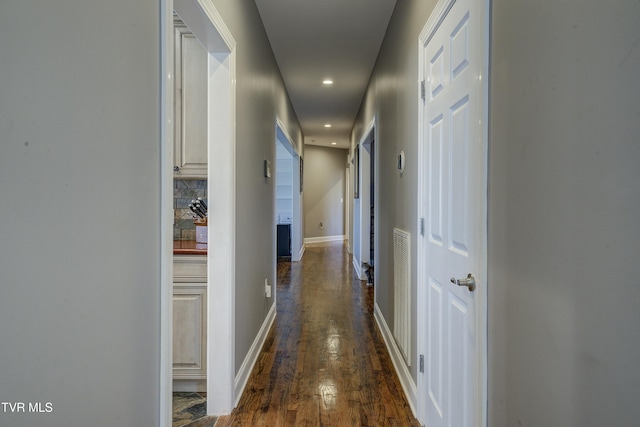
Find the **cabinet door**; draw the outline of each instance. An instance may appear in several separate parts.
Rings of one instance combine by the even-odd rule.
[[[175,25],[174,57],[175,91],[174,97],[175,101],[174,170],[175,177],[207,179],[207,140],[208,54],[206,50],[193,34],[185,26]]]
[[[174,284],[173,307],[173,379],[201,379],[206,378],[206,286],[199,285],[189,286]]]

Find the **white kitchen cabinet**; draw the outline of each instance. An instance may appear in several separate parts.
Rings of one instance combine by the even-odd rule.
[[[207,179],[207,156],[208,143],[207,132],[207,107],[208,53],[204,47],[185,25],[176,17],[174,21],[174,80],[175,84],[174,103],[174,178],[186,178]]]
[[[176,255],[174,259],[173,308],[173,375],[174,391],[187,391],[191,392],[206,391],[207,324],[207,271],[206,256],[198,255]]]

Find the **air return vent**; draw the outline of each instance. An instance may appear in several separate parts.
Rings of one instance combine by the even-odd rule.
[[[411,336],[411,326],[410,321],[411,317],[410,304],[410,234],[400,229],[394,228],[394,305],[394,322],[393,333],[397,344],[408,366],[411,366],[411,348],[410,344]]]

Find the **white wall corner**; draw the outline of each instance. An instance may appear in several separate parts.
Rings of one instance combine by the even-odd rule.
[[[417,387],[397,345],[381,311],[377,303],[375,303],[374,313],[374,317],[379,327],[388,350],[393,364],[414,416],[418,419],[417,404]]]

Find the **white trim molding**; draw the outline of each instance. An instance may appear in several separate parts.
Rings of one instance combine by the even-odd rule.
[[[173,323],[173,216],[173,136],[174,132],[173,59],[173,0],[160,0],[160,38],[161,54],[160,77],[161,121],[160,137],[161,169],[160,177],[161,181],[160,244],[160,285],[161,289],[160,302],[160,389],[159,422],[161,427],[170,427],[172,420],[172,397],[173,383],[172,379],[173,351],[173,339],[172,335]]]
[[[352,258],[352,262],[356,275],[359,279],[360,280],[367,280],[366,274],[364,272],[361,265],[359,259],[358,261],[357,257],[353,256]]]
[[[374,317],[380,330],[393,364],[414,416],[417,417],[417,387],[412,377],[409,369],[405,362],[401,352],[397,345],[395,340],[377,303],[375,303],[374,312]]]
[[[237,406],[248,381],[250,375],[257,361],[268,334],[276,318],[276,304],[273,303],[270,310],[261,327],[239,370],[234,382],[234,406]]]

